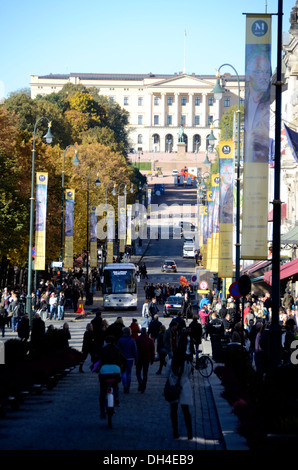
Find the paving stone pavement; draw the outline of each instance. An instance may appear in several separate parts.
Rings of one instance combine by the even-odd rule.
[[[80,373],[78,366],[62,379],[52,391],[44,389],[42,395],[30,395],[18,411],[8,412],[6,418],[0,421],[0,449],[5,450],[95,450],[99,451],[122,450],[183,451],[194,452],[200,450],[225,450],[246,449],[245,444],[235,431],[237,422],[231,414],[229,407],[220,395],[221,387],[215,373],[208,379],[203,379],[196,370],[191,381],[195,405],[191,408],[194,438],[188,442],[183,416],[179,409],[179,424],[180,440],[173,439],[170,418],[170,409],[162,394],[166,378],[164,374],[156,375],[158,361],[150,367],[147,388],[144,394],[137,391],[137,382],[134,368],[132,378],[132,386],[129,394],[124,394],[120,384],[120,405],[113,418],[113,429],[108,429],[106,420],[99,419],[99,406],[98,401],[99,391],[98,376],[90,371],[90,362],[88,358],[84,365],[84,373]],[[89,316],[79,321],[70,319],[71,345],[80,349],[85,326],[94,316]],[[210,341],[203,342],[204,352],[210,352]],[[127,326],[129,319],[123,316],[124,322]],[[226,430],[226,423],[231,422]]]
[[[91,450],[99,452],[104,455],[110,451],[135,452],[160,451],[195,453],[202,450],[212,451],[239,450],[248,450],[246,443],[237,432],[237,419],[231,412],[230,407],[221,396],[223,389],[215,373],[208,379],[203,379],[196,370],[192,379],[194,404],[191,408],[194,439],[188,440],[181,409],[179,409],[179,439],[173,439],[170,418],[170,407],[163,397],[163,388],[166,378],[164,374],[156,375],[158,361],[149,368],[148,384],[145,393],[138,392],[134,367],[130,394],[124,394],[120,384],[120,405],[113,418],[113,428],[108,430],[107,421],[99,418],[99,385],[97,375],[90,371],[90,359],[84,363],[84,373],[80,373],[78,366],[59,381],[56,387],[51,391],[44,389],[42,395],[30,395],[17,411],[8,411],[5,419],[0,420],[0,450]],[[87,324],[93,317],[91,310],[98,305],[99,299],[95,297],[94,306],[86,309],[87,317],[79,319],[71,312],[66,313],[65,319],[69,324],[71,335],[70,346],[81,350],[83,335]],[[103,312],[103,317],[112,323],[120,313],[111,313]],[[210,341],[203,341],[203,352],[211,354]],[[123,315],[124,324],[129,327],[132,316]],[[17,335],[8,330],[3,341]],[[54,327],[61,327],[63,322],[53,321]],[[170,318],[162,318],[163,323],[168,326]]]

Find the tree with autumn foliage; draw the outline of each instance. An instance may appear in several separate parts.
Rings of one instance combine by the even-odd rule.
[[[126,126],[128,122],[128,114],[117,105],[100,96],[96,90],[87,91],[85,87],[68,84],[59,92],[32,100],[27,89],[14,93],[0,107],[0,159],[2,171],[0,178],[0,228],[2,235],[0,242],[0,256],[6,256],[15,264],[26,263],[28,255],[29,221],[31,181],[33,132],[35,124],[40,117],[47,117],[51,122],[51,129],[54,136],[54,145],[45,144],[42,138],[47,130],[47,119],[41,120],[36,131],[35,160],[35,170],[48,172],[48,186],[46,240],[46,260],[48,264],[54,260],[59,259],[60,245],[60,228],[63,156],[66,148],[71,145],[76,146],[80,163],[76,169],[72,164],[73,154],[70,150],[65,154],[65,188],[72,188],[76,190],[75,209],[74,254],[76,256],[86,249],[87,191],[88,175],[92,169],[98,170],[101,183],[100,189],[95,188],[90,177],[90,205],[105,204],[106,184],[111,181],[116,184],[133,182],[136,192],[140,181],[144,184],[144,179],[137,169],[131,166],[127,158],[128,136]],[[109,203],[117,204],[117,198],[109,196]],[[128,194],[128,201],[133,202],[135,196]]]

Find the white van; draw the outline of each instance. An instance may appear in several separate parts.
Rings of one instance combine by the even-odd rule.
[[[185,243],[183,246],[183,258],[194,258],[195,256],[195,247],[193,243]]]

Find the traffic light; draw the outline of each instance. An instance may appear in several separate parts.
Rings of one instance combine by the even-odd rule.
[[[213,287],[214,289],[217,288],[218,282],[218,275],[219,274],[215,273],[213,275]]]
[[[218,278],[217,285],[217,289],[220,293],[222,290],[222,278]]]

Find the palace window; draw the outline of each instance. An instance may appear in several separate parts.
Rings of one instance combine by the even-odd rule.
[[[154,125],[159,125],[159,115],[154,115]]]
[[[143,125],[143,115],[138,115],[138,125]]]
[[[172,125],[172,115],[167,115],[167,125]]]
[[[200,106],[201,102],[201,97],[197,96],[196,98],[195,96],[195,106]]]

